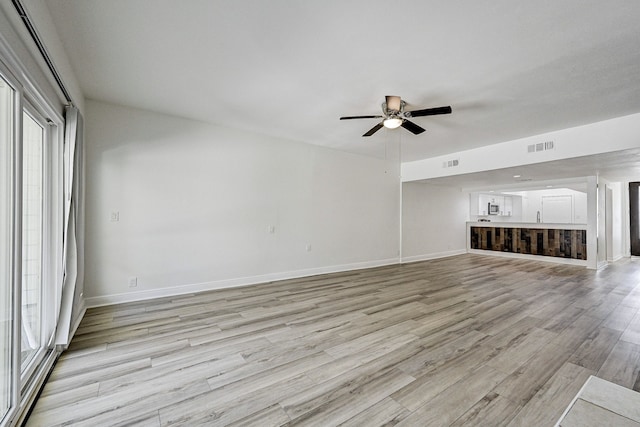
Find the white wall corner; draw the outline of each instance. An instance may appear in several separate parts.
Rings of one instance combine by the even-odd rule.
[[[587,257],[587,268],[592,269],[598,269],[598,221],[598,178],[595,176],[589,176],[587,179]]]

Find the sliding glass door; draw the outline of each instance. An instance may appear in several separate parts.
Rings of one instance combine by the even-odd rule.
[[[36,392],[47,362],[52,364],[59,298],[62,280],[62,231],[62,181],[61,177],[62,139],[57,126],[42,113],[45,109],[25,95],[24,90],[0,62],[0,322],[0,425],[15,421],[19,413],[19,407]]]
[[[15,335],[14,331],[15,327],[14,284],[13,278],[14,270],[13,254],[14,242],[14,193],[13,189],[14,159],[14,119],[15,91],[0,74],[0,219],[0,423],[7,417],[10,409],[16,404],[16,379],[13,374],[15,365],[14,349]]]
[[[43,262],[44,248],[43,244],[44,232],[44,197],[45,137],[46,133],[44,120],[34,111],[24,110],[22,118],[22,251],[21,310],[21,370],[24,377],[28,377],[32,369],[36,365],[44,347],[43,336]]]

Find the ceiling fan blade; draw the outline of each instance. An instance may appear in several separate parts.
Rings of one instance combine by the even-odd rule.
[[[423,133],[425,129],[414,123],[410,121],[405,119],[402,124],[401,126],[416,135]]]
[[[440,107],[418,110],[406,112],[410,114],[410,117],[416,117],[436,115],[445,114],[449,114],[453,111],[450,106],[443,106],[445,107]]]
[[[387,110],[400,111],[401,105],[401,98],[398,96],[386,96],[386,102]]]
[[[368,137],[372,135],[384,126],[382,122],[380,122],[363,135],[363,137]]]
[[[340,117],[340,120],[360,119],[382,118],[384,116],[376,115],[372,115],[368,116],[346,116]]]

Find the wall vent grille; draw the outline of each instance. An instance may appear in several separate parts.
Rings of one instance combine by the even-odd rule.
[[[455,167],[459,166],[459,159],[453,159],[451,160],[443,161],[443,168],[448,168]]]
[[[544,142],[537,143],[535,144],[531,144],[527,146],[527,153],[532,153],[550,150],[554,149],[555,147],[554,141],[546,141]]]

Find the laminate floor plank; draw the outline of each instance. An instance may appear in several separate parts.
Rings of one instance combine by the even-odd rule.
[[[190,426],[195,425],[218,426],[226,426],[243,418],[261,412],[279,402],[307,387],[311,386],[312,382],[302,374],[275,382],[266,387],[254,387],[249,391],[240,395],[225,395],[224,390],[221,392],[213,391],[204,394],[192,401],[185,401],[159,410],[162,426],[171,425]]]
[[[495,354],[493,349],[487,346],[475,345],[473,350],[465,352],[460,356],[448,361],[435,369],[417,377],[415,381],[409,384],[391,395],[392,398],[409,410],[414,411],[440,394],[450,387],[466,377],[481,366]]]
[[[357,427],[369,425],[370,426],[389,426],[394,425],[401,421],[411,413],[392,399],[388,397],[344,422],[339,424],[340,427]]]
[[[536,352],[535,357],[531,357],[525,365],[523,365],[511,374],[494,389],[495,392],[519,404],[526,404],[548,380],[569,358],[572,352],[563,348],[550,343],[542,347]]]
[[[427,401],[399,423],[398,427],[405,426],[428,425],[450,425],[474,406],[482,399],[498,384],[508,375],[487,366],[480,366],[476,370],[445,389],[432,399]]]
[[[229,390],[236,392],[240,395],[244,392],[260,387],[267,387],[271,384],[277,382],[281,379],[299,375],[307,371],[312,369],[316,366],[326,364],[332,360],[332,357],[323,352],[317,352],[312,354],[304,356],[298,359],[285,362],[286,363],[265,360],[243,365],[212,376],[208,377],[207,382],[212,390],[225,389],[225,394],[232,394]]]
[[[104,367],[99,366],[71,375],[58,375],[54,370],[43,390],[43,394],[50,394],[50,395],[77,388],[98,383],[107,379],[121,376],[147,368],[151,366],[151,362],[150,358],[144,358],[140,359],[136,359]]]
[[[572,320],[574,321],[562,330],[554,340],[554,344],[575,351],[587,340],[589,339],[602,322],[602,320],[591,316],[587,313],[583,313]]]
[[[301,424],[308,426],[316,426],[337,425],[346,421],[388,397],[393,392],[412,382],[415,379],[394,368],[376,372],[367,376],[362,376],[355,381],[351,381],[329,391],[321,396],[295,404],[284,402],[283,407],[292,419],[290,425]]]
[[[408,374],[417,377],[421,376],[436,369],[448,361],[457,357],[461,354],[469,351],[480,342],[489,336],[475,330],[471,330],[464,335],[458,336],[454,335],[452,340],[447,342],[442,342],[436,346],[424,348],[419,354],[414,355],[405,361],[398,364],[397,367]]]
[[[346,339],[355,339],[361,336],[379,331],[400,324],[419,318],[423,315],[424,304],[416,302],[385,310],[353,320],[340,331],[338,332],[340,336]],[[416,328],[420,325],[419,321],[414,321],[412,327]]]
[[[206,380],[200,380],[195,383],[167,385],[160,389],[151,389],[145,385],[138,385],[134,390],[130,390],[114,395],[109,394],[79,401],[67,406],[41,411],[36,407],[34,411],[29,418],[29,424],[46,426],[69,425],[79,426],[105,425],[115,425],[116,423],[136,422],[139,417],[147,418],[150,411],[156,411],[164,405],[164,401],[182,401],[209,391]]]
[[[88,309],[68,350],[61,355],[27,422],[26,426],[138,426],[201,425],[273,426],[398,425],[512,426],[552,425],[590,374],[629,388],[640,388],[640,281],[640,260],[624,259],[596,272],[577,266],[468,254],[441,259],[322,275]]]
[[[351,323],[357,319],[366,317],[366,315],[360,312],[352,312],[350,313],[343,313],[330,318],[323,319],[316,322],[297,323],[295,324],[288,323],[286,328],[282,328],[278,330],[265,332],[263,335],[273,343],[290,340],[296,338],[303,338],[308,335],[319,332],[330,331],[338,333],[350,327]]]
[[[613,330],[624,331],[634,317],[640,310],[638,307],[632,307],[621,304],[619,304],[616,308],[604,321],[602,325],[603,326]]]
[[[397,364],[403,361],[411,358],[417,353],[423,349],[413,335],[400,335],[389,339],[381,343],[376,342],[371,347],[363,347],[361,351],[337,358],[332,358],[331,361],[306,371],[305,374],[317,383],[325,382],[371,362],[379,366],[386,367]]]
[[[588,336],[570,358],[569,362],[597,372],[602,366],[621,336],[621,332],[600,326]]]
[[[477,323],[474,318],[469,315],[466,311],[471,304],[463,303],[459,303],[449,307],[448,309],[442,309],[421,317],[419,320],[420,325],[415,328],[412,333],[423,338],[428,338],[443,332],[450,332],[458,330],[464,330],[473,329],[472,326]]]
[[[91,382],[93,383],[61,391],[54,391],[50,388],[43,391],[39,397],[37,411],[45,411],[62,406],[71,405],[80,401],[93,398],[98,396],[100,386],[100,382]]]
[[[481,426],[486,426],[497,427],[506,426],[521,409],[521,406],[491,391],[481,399],[454,422],[450,424],[452,427]]]
[[[172,384],[178,384],[182,382],[196,382],[199,380],[217,375],[228,370],[246,364],[245,360],[239,354],[234,354],[229,356],[216,359],[213,355],[210,360],[197,364],[186,366],[179,364],[167,364],[159,366],[151,366],[106,380],[100,382],[99,393],[100,396],[123,391],[130,387],[135,387],[141,384],[146,384],[152,387],[160,387],[167,383]]]
[[[536,393],[525,405],[511,421],[508,425],[512,427],[545,426],[552,426],[562,415],[566,407],[568,406],[587,380],[594,372],[571,363],[565,363],[554,374]]]
[[[620,340],[615,345],[600,369],[597,372],[596,376],[603,379],[625,387],[640,391],[636,386],[637,382],[640,377],[640,345]]]
[[[550,317],[547,322],[542,325],[542,328],[546,329],[553,332],[562,332],[568,327],[578,318],[584,313],[585,313],[585,309],[572,307],[567,307],[565,302],[561,303],[564,308],[560,309],[558,313]],[[540,317],[537,315],[532,315],[535,317]]]
[[[338,344],[326,349],[325,352],[336,358],[347,355],[356,353],[364,348],[379,345],[383,342],[399,334],[411,334],[411,330],[416,326],[416,322],[412,320],[408,320],[399,324],[393,325],[386,328],[377,330],[373,332],[367,333],[356,338]]]
[[[116,367],[125,363],[141,359],[149,359],[172,353],[178,350],[189,346],[188,340],[164,342],[162,345],[153,346],[148,343],[146,347],[138,347],[134,350],[128,351],[123,351],[122,348],[110,349],[105,349],[101,351],[86,353],[82,356],[74,357],[68,357],[69,353],[63,354],[58,361],[54,370],[49,378],[52,379],[70,377],[77,375],[85,374],[94,370],[100,370],[112,367]]]
[[[213,360],[217,358],[234,355],[240,355],[246,352],[256,351],[273,344],[269,340],[263,337],[248,339],[241,339],[236,342],[227,342],[227,345],[221,346],[217,342],[194,346],[190,346],[170,353],[158,356],[152,356],[151,361],[153,367],[169,364],[185,367]]]
[[[253,413],[252,414],[227,424],[230,427],[274,427],[282,425],[290,421],[290,419],[286,413],[279,404],[274,404],[274,405]]]
[[[640,304],[640,284],[636,281],[634,287],[625,297],[621,302],[621,304],[626,306],[633,307],[638,307]]]
[[[640,345],[640,311],[638,311],[629,324],[622,335],[620,339],[624,341],[629,342]]]
[[[501,339],[500,341],[488,340],[483,344],[486,346],[492,346],[496,354],[487,363],[487,365],[507,373],[512,373],[527,363],[532,357],[536,357],[539,350],[556,338],[558,334],[536,327],[527,330],[521,331],[516,335],[506,335],[507,340]],[[498,334],[497,338],[504,338]]]

